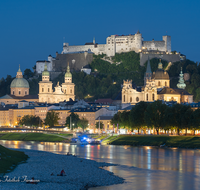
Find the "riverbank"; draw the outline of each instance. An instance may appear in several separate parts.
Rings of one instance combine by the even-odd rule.
[[[0,133],[0,140],[10,140],[27,141],[32,141],[49,142],[66,142],[66,143],[70,142],[70,140],[65,138],[65,136],[63,137],[52,134],[36,133],[20,133],[16,132],[18,133]]]
[[[107,144],[114,145],[122,145],[141,146],[156,146],[161,147],[159,146],[166,147],[170,147],[189,148],[200,148],[200,137],[194,136],[175,136],[149,135],[120,135],[117,137],[111,137],[107,139],[106,140]]]
[[[0,145],[0,173],[1,175],[6,173],[12,170],[19,164],[25,162],[28,158],[28,157],[24,152],[12,150],[6,148]]]
[[[15,170],[8,174],[9,178],[19,177],[26,176],[30,180],[33,176],[35,180],[41,181],[37,184],[28,184],[24,182],[14,182],[0,183],[0,188],[3,188],[4,190],[17,189],[23,190],[24,189],[69,189],[80,189],[84,190],[90,188],[88,187],[104,186],[123,183],[125,181],[121,178],[113,175],[113,173],[99,167],[114,166],[114,164],[102,163],[72,156],[62,155],[55,154],[46,152],[29,150],[23,150],[24,153],[29,156],[29,158],[26,163],[19,165]],[[66,176],[57,176],[63,168],[66,173]],[[55,175],[50,175],[53,173]]]

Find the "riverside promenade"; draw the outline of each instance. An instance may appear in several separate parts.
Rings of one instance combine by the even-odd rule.
[[[69,189],[67,190],[81,189],[82,190],[90,188],[88,187],[105,186],[122,183],[125,181],[119,177],[114,175],[113,173],[103,169],[102,167],[111,166],[116,166],[112,164],[90,160],[85,159],[72,156],[62,155],[45,152],[41,151],[29,150],[20,150],[29,156],[27,163],[19,164],[15,170],[5,175],[11,179],[15,177],[16,179],[20,178],[24,179],[23,176],[28,176],[26,177],[29,181],[33,176],[35,180],[39,180],[38,184],[28,184],[24,182],[0,182],[0,189],[7,190],[14,189],[19,190],[17,189],[23,190],[30,189],[28,190],[37,189],[53,189],[51,190],[60,189]],[[66,176],[57,176],[63,168],[66,173]],[[50,175],[53,173],[55,175]]]

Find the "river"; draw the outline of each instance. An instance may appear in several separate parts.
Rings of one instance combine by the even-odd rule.
[[[155,190],[193,190],[200,189],[200,150],[170,148],[142,147],[121,146],[105,145],[72,145],[64,143],[36,142],[32,141],[28,142],[18,141],[12,141],[0,140],[0,144],[8,148],[21,149],[29,149],[33,150],[46,151],[58,154],[65,154],[69,152],[83,158],[95,160],[101,162],[105,162],[119,164],[119,166],[115,166],[104,168],[114,173],[114,174],[124,178],[125,182],[124,184],[114,185],[106,187],[102,187],[90,188],[90,190],[130,190]]]

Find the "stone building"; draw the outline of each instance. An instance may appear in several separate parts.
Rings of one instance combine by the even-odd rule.
[[[114,56],[116,52],[117,53],[127,52],[131,51],[140,52],[143,50],[157,50],[165,52],[171,53],[171,36],[163,36],[161,41],[153,41],[155,40],[149,41],[144,41],[142,37],[142,35],[139,31],[135,34],[125,35],[118,36],[120,35],[112,35],[106,38],[106,44],[96,44],[94,39],[92,43],[86,43],[85,45],[71,46],[70,47],[68,43],[63,43],[63,49],[62,54],[63,54],[82,51],[87,51],[92,52],[97,55],[102,53],[107,55],[108,56]]]
[[[52,84],[53,84],[50,80],[50,75],[48,69],[47,71],[47,66],[46,64],[44,70],[42,73],[42,81],[39,82],[39,102],[54,103],[58,103],[62,101],[69,101],[70,99],[75,100],[75,86],[73,82],[72,84],[72,75],[70,72],[70,68],[68,64],[66,75],[65,73],[64,84],[63,82],[61,87],[59,84],[59,82],[58,82],[54,92],[53,93]]]
[[[157,71],[152,73],[150,65],[150,61],[148,59],[147,69],[144,78],[144,86],[141,88],[133,87],[132,84],[132,80],[128,80],[123,82],[122,95],[122,103],[128,103],[135,104],[141,101],[150,102],[157,100],[172,101],[177,101],[177,103],[182,103],[186,102],[191,103],[193,102],[193,95],[189,94],[186,90],[184,90],[185,86],[184,84],[180,85],[181,84],[178,85],[178,89],[174,89],[170,88],[170,81],[169,76],[167,72],[163,70],[161,60],[159,64]],[[180,78],[179,82],[184,83],[183,75],[181,70]]]

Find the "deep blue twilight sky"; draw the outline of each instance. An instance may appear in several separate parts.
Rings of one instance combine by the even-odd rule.
[[[171,35],[172,39],[172,49],[180,52],[186,55],[188,59],[195,61],[200,61],[199,44],[200,46],[200,0],[145,0],[141,1],[127,0],[84,0],[76,0],[72,1],[64,0],[0,0],[0,63],[1,67],[0,72],[0,77],[6,77],[8,73],[14,77],[20,63],[22,71],[27,68],[32,68],[35,64],[37,60],[44,60],[49,55],[55,56],[55,51],[61,52],[64,39],[71,45],[81,45],[87,42],[92,42],[94,36],[98,44],[105,43],[106,37],[113,34],[123,35],[134,34],[139,30],[142,34],[144,40],[161,40],[163,35]]]

